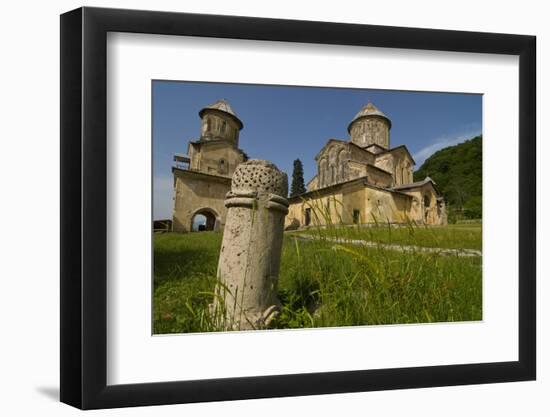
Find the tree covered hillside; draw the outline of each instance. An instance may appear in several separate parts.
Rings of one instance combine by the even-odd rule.
[[[449,211],[449,220],[457,217],[472,218],[482,218],[482,137],[478,136],[460,144],[442,149],[436,152],[426,160],[422,166],[414,174],[414,181],[421,181],[427,176],[431,177],[436,183],[440,191],[444,195]]]

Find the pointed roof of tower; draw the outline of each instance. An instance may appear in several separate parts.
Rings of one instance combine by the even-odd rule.
[[[357,113],[348,126],[348,132],[350,131],[353,123],[358,120],[365,117],[376,116],[384,118],[388,121],[390,129],[391,127],[391,120],[371,102],[366,105]]]
[[[202,118],[205,111],[210,110],[214,110],[218,111],[223,112],[233,117],[238,124],[240,129],[243,129],[243,124],[230,105],[225,99],[221,99],[216,101],[216,102],[205,107],[199,111],[199,116]]]

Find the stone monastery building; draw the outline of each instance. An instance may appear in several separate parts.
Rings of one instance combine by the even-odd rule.
[[[415,163],[406,146],[390,147],[391,120],[370,102],[357,113],[348,126],[350,140],[330,139],[315,157],[318,173],[307,183],[307,193],[289,199],[290,205],[285,224],[289,229],[318,224],[324,225],[328,221],[345,224],[382,222],[403,223],[410,221],[431,225],[441,225],[447,222],[445,204],[433,180],[428,177],[421,182],[413,182],[413,168]],[[175,154],[174,159],[176,163],[172,170],[174,177],[174,202],[173,231],[191,231],[195,216],[201,214],[206,217],[206,230],[218,230],[224,227],[226,212],[224,202],[226,193],[230,190],[232,175],[238,164],[247,160],[247,155],[238,147],[239,135],[244,126],[226,100],[220,100],[198,112],[201,119],[201,136],[199,140],[189,142],[187,155]]]

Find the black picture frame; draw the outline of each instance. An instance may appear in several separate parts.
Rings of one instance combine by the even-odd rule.
[[[90,409],[290,396],[534,380],[536,376],[536,115],[536,38],[532,36],[287,20],[84,7],[61,15],[61,306],[60,310],[61,328],[61,401],[82,409]],[[107,303],[106,266],[107,250],[107,180],[106,42],[108,32],[121,32],[362,46],[518,55],[519,62],[519,361],[504,362],[282,375],[119,385],[107,386]]]

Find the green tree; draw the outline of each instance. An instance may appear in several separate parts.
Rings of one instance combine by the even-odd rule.
[[[302,163],[299,158],[293,161],[292,183],[291,184],[290,197],[292,197],[305,193],[306,191],[303,174],[303,167]]]
[[[455,215],[459,218],[463,217],[470,218],[481,218],[482,214],[482,137],[478,136],[457,145],[448,147],[440,150],[431,155],[414,174],[414,181],[421,181],[427,176],[431,177],[436,183],[438,188],[447,202],[450,216]]]

